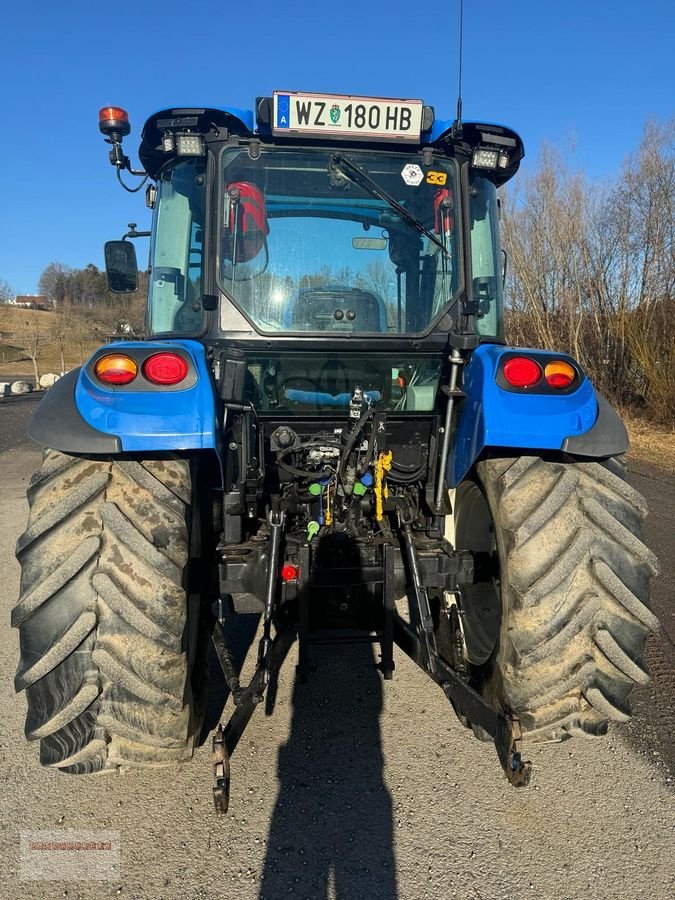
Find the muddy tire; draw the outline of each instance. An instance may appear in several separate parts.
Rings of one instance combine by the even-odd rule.
[[[178,458],[137,461],[74,458],[48,450],[41,468],[33,476],[28,493],[30,513],[27,529],[17,542],[17,556],[21,564],[21,596],[12,613],[12,624],[19,628],[21,656],[15,680],[16,691],[25,691],[28,707],[25,731],[27,739],[40,741],[40,763],[74,774],[85,774],[129,764],[140,765],[164,764],[191,758],[201,724],[192,695],[191,651],[197,644],[194,621],[189,624],[187,582],[191,501],[190,463]]]
[[[484,533],[477,585],[462,600],[464,607],[473,603],[478,607],[467,614],[467,648],[474,685],[491,701],[518,714],[527,743],[564,739],[581,732],[593,735],[606,733],[609,722],[624,722],[630,715],[628,696],[635,686],[650,680],[643,654],[647,635],[659,626],[649,607],[649,578],[657,573],[657,559],[640,540],[641,524],[647,511],[644,499],[621,478],[621,465],[615,459],[609,463],[549,461],[535,456],[512,459],[493,459],[478,463],[475,479],[459,487],[457,498],[457,529],[475,543],[476,522],[483,520],[490,519],[488,533]],[[492,549],[495,566],[485,565]]]

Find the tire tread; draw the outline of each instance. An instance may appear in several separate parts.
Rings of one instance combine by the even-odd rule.
[[[527,742],[560,740],[579,732],[605,733],[609,721],[625,722],[630,714],[628,695],[633,688],[650,680],[644,657],[645,638],[659,625],[649,606],[649,579],[659,571],[656,558],[640,539],[641,525],[646,513],[645,501],[614,469],[599,463],[552,461],[533,456],[512,460],[498,459],[481,462],[476,468],[492,511],[500,551],[503,613],[499,647],[482,693],[519,716]]]
[[[89,774],[129,764],[158,765],[191,757],[201,725],[193,714],[187,667],[187,599],[185,586],[191,494],[190,462],[177,457],[148,460],[84,459],[47,450],[42,467],[33,475],[28,492],[30,511],[28,526],[16,545],[22,569],[20,597],[12,612],[12,624],[20,630],[21,657],[15,680],[16,689],[27,691],[26,737],[40,741],[40,761],[70,774]]]

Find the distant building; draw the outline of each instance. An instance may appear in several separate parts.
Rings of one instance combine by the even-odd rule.
[[[52,308],[46,296],[38,295],[17,295],[13,304],[22,308],[40,310],[48,310]]]

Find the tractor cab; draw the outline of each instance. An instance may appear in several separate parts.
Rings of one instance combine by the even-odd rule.
[[[157,186],[150,189],[150,202],[154,207],[150,261],[148,332],[154,336],[175,335],[248,340],[252,344],[291,338],[295,344],[320,341],[378,348],[445,344],[449,333],[460,332],[489,340],[503,340],[502,264],[499,239],[497,187],[515,173],[524,152],[519,137],[504,127],[434,121],[434,111],[421,102],[279,92],[257,101],[255,114],[229,109],[172,109],[155,114],[144,126],[140,157]]]

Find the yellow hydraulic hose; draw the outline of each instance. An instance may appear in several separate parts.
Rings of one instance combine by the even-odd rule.
[[[392,452],[388,451],[379,453],[376,466],[374,492],[376,500],[376,510],[375,517],[377,522],[382,521],[383,517],[383,500],[388,498],[388,489],[385,480],[386,472],[390,471],[392,463]]]

